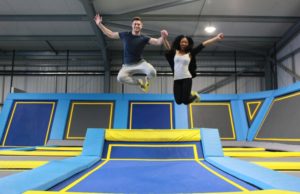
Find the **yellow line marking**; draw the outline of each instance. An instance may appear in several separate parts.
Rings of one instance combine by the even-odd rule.
[[[227,182],[238,188],[243,191],[249,191],[249,190],[243,187],[232,181],[220,174],[216,172],[201,162],[199,161],[195,161],[198,163],[207,170],[209,171],[213,174]]]

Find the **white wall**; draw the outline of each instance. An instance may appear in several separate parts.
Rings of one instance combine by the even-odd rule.
[[[300,32],[296,37],[291,40],[288,44],[277,53],[277,60],[279,60],[284,57],[287,56],[295,51],[300,48]],[[293,71],[294,74],[300,75],[300,54],[298,50],[298,53],[295,53],[283,61],[282,62],[283,65]],[[290,74],[286,73],[282,68],[278,67],[278,87],[284,87],[294,83],[293,78]],[[293,66],[294,64],[294,68],[293,70]]]

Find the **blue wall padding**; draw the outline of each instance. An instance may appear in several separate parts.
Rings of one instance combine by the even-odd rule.
[[[172,123],[169,121],[171,121],[170,117],[174,114],[170,112],[170,106],[173,106],[171,102],[167,104],[133,104],[132,113],[132,124],[131,128],[134,129],[172,129],[173,122],[174,118],[172,118]]]
[[[280,96],[283,95],[290,93],[296,92],[299,91],[300,87],[300,83],[299,81],[295,83],[286,87],[280,88],[276,90],[274,90],[274,97]]]
[[[70,103],[70,101],[65,99],[62,99],[57,102],[56,112],[55,110],[55,116],[52,125],[52,129],[50,135],[50,139],[60,139],[64,136],[64,132],[65,128],[68,118],[68,114]]]
[[[113,146],[110,158],[115,159],[131,159],[135,158],[144,159],[194,159],[195,157],[193,147],[141,147],[129,147],[131,146],[125,147]]]
[[[209,157],[222,157],[224,156],[220,139],[219,133],[217,129],[206,128],[202,128],[200,129],[201,135],[201,139],[203,150],[203,152],[204,158]]]
[[[13,115],[11,115],[12,119],[11,125],[10,125],[7,137],[4,143],[8,146],[12,145],[13,146],[27,146],[44,145],[47,137],[48,127],[50,120],[51,116],[51,112],[54,104],[23,104],[21,102],[16,105],[15,111]]]
[[[270,90],[268,91],[264,91],[255,93],[239,94],[237,95],[239,95],[239,99],[242,100],[253,100],[262,99],[270,97],[272,97],[274,93],[274,90]]]
[[[216,167],[221,169],[226,172],[251,184],[255,185],[263,189],[274,189],[294,191],[300,191],[300,178],[277,172],[248,162],[237,159],[226,157],[210,157],[206,158],[206,162],[207,161]]]
[[[86,135],[83,146],[82,156],[96,156],[100,157],[102,156],[103,148],[105,137],[105,129],[95,128],[88,128],[86,134]]]
[[[174,114],[175,124],[174,128],[180,129],[184,129],[188,128],[189,124],[188,123],[189,119],[188,116],[187,112],[188,114],[188,106],[184,105],[179,105],[175,103],[174,104]],[[187,114],[184,114],[185,113]]]
[[[1,136],[3,141],[3,138],[6,127],[6,123],[10,120],[9,119],[10,112],[12,108],[14,103],[13,100],[6,100],[3,107],[2,106],[2,110],[0,116],[0,138]]]
[[[59,161],[52,161],[42,166],[32,170],[23,172],[9,176],[0,179],[0,189],[1,187],[0,194],[20,194],[28,190],[44,190],[48,189],[62,181],[83,170],[89,167],[98,161],[100,157],[84,156],[78,156],[80,157],[70,158],[65,160]]]
[[[218,101],[216,102],[220,101],[223,101],[238,100],[238,95],[234,94],[201,94],[200,97],[200,101],[211,101],[209,102]]]
[[[249,129],[247,139],[249,141],[253,141],[254,138],[259,129],[262,122],[263,122],[264,118],[268,111],[272,103],[274,98],[272,97],[268,97],[270,98],[266,98],[261,107],[255,118],[252,123],[252,124]]]
[[[9,94],[6,99],[0,116],[0,137],[3,139],[8,122],[10,114],[13,108],[14,101],[55,101],[57,102],[49,139],[52,140],[60,140],[64,139],[64,134],[68,120],[70,103],[73,101],[115,101],[114,107],[113,124],[112,128],[120,129],[124,129],[128,128],[129,108],[129,103],[132,101],[155,102],[173,102],[173,117],[174,129],[189,128],[188,113],[188,107],[184,105],[179,105],[175,104],[173,94],[71,94],[73,93],[65,94],[45,94],[15,93],[13,94]],[[202,102],[231,102],[233,113],[236,136],[238,141],[253,140],[268,109],[268,104],[270,104],[270,100],[276,97],[294,92],[300,91],[300,81],[292,85],[275,90],[266,91],[254,93],[240,94],[201,94],[200,97]],[[258,99],[267,99],[258,113],[250,127],[244,125],[247,118],[244,114],[241,108],[241,101],[250,100],[255,100]],[[236,114],[235,109],[242,111],[240,115]],[[148,124],[145,128],[151,127],[152,123],[149,127]],[[248,134],[246,139],[245,134]]]
[[[234,122],[234,126],[235,130],[236,138],[237,141],[241,141],[246,139],[247,135],[248,124],[247,123],[246,114],[244,106],[244,102],[241,100],[234,100],[232,101],[231,102],[232,114]]]
[[[114,118],[113,127],[114,128],[119,129],[123,129],[127,128],[128,116],[129,105],[128,101],[122,100],[117,100],[115,104]]]

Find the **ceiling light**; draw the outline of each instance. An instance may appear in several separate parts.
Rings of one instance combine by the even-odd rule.
[[[206,32],[208,33],[212,33],[217,29],[213,26],[207,26],[205,29]]]

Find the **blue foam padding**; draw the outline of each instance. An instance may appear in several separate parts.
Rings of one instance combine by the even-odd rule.
[[[203,152],[204,158],[209,157],[222,157],[224,156],[220,139],[219,133],[217,129],[206,128],[202,128],[200,129],[201,135],[201,139],[203,150]]]
[[[0,137],[2,137],[3,137],[5,131],[6,129],[7,124],[9,121],[10,111],[12,110],[14,103],[14,101],[12,100],[6,100],[3,107],[2,106],[2,110],[0,116]],[[2,138],[2,142],[3,140],[3,138]]]
[[[244,102],[241,100],[235,100],[231,101],[232,114],[234,123],[235,132],[237,141],[245,141],[247,137],[247,131],[248,127],[245,110],[244,106]]]
[[[69,111],[70,101],[65,99],[62,99],[57,102],[56,112],[55,110],[55,116],[53,119],[52,128],[49,139],[62,139],[62,138],[64,135],[65,126],[67,126],[67,123]]]
[[[238,95],[234,94],[201,94],[200,97],[200,101],[225,101],[236,100],[238,99]]]
[[[20,194],[28,190],[44,190],[48,189],[62,181],[83,170],[91,166],[99,160],[99,157],[86,157],[88,156],[83,157],[79,156],[80,157],[70,158],[65,160],[59,161],[52,161],[42,166],[32,170],[19,173],[8,176],[0,179],[0,194]]]
[[[274,90],[267,90],[269,91],[265,91],[253,93],[238,94],[240,100],[253,100],[262,99],[270,97],[272,97],[274,93]]]
[[[290,93],[296,92],[300,90],[300,83],[299,81],[286,87],[280,88],[274,91],[274,97],[280,96],[283,95]]]
[[[209,157],[205,160],[207,161],[216,167],[240,179],[257,186],[263,189],[274,189],[283,190],[296,191],[300,192],[300,178],[281,173],[247,162],[237,159],[226,157]]]
[[[85,140],[83,146],[82,156],[96,156],[101,157],[102,155],[104,142],[105,140],[105,129],[95,128],[88,128],[86,134]]]
[[[184,105],[179,105],[175,103],[173,103],[174,105],[174,116],[175,124],[174,128],[181,129],[185,129],[189,128],[189,127],[188,120],[189,122],[188,113],[188,106]]]
[[[84,143],[83,150],[81,156],[66,159],[59,161],[52,161],[40,167],[36,168],[32,170],[23,172],[9,176],[0,179],[0,194],[19,194],[28,190],[45,190],[50,188],[62,181],[83,170],[87,169],[101,159],[102,154],[105,135],[105,129],[88,129]]]

